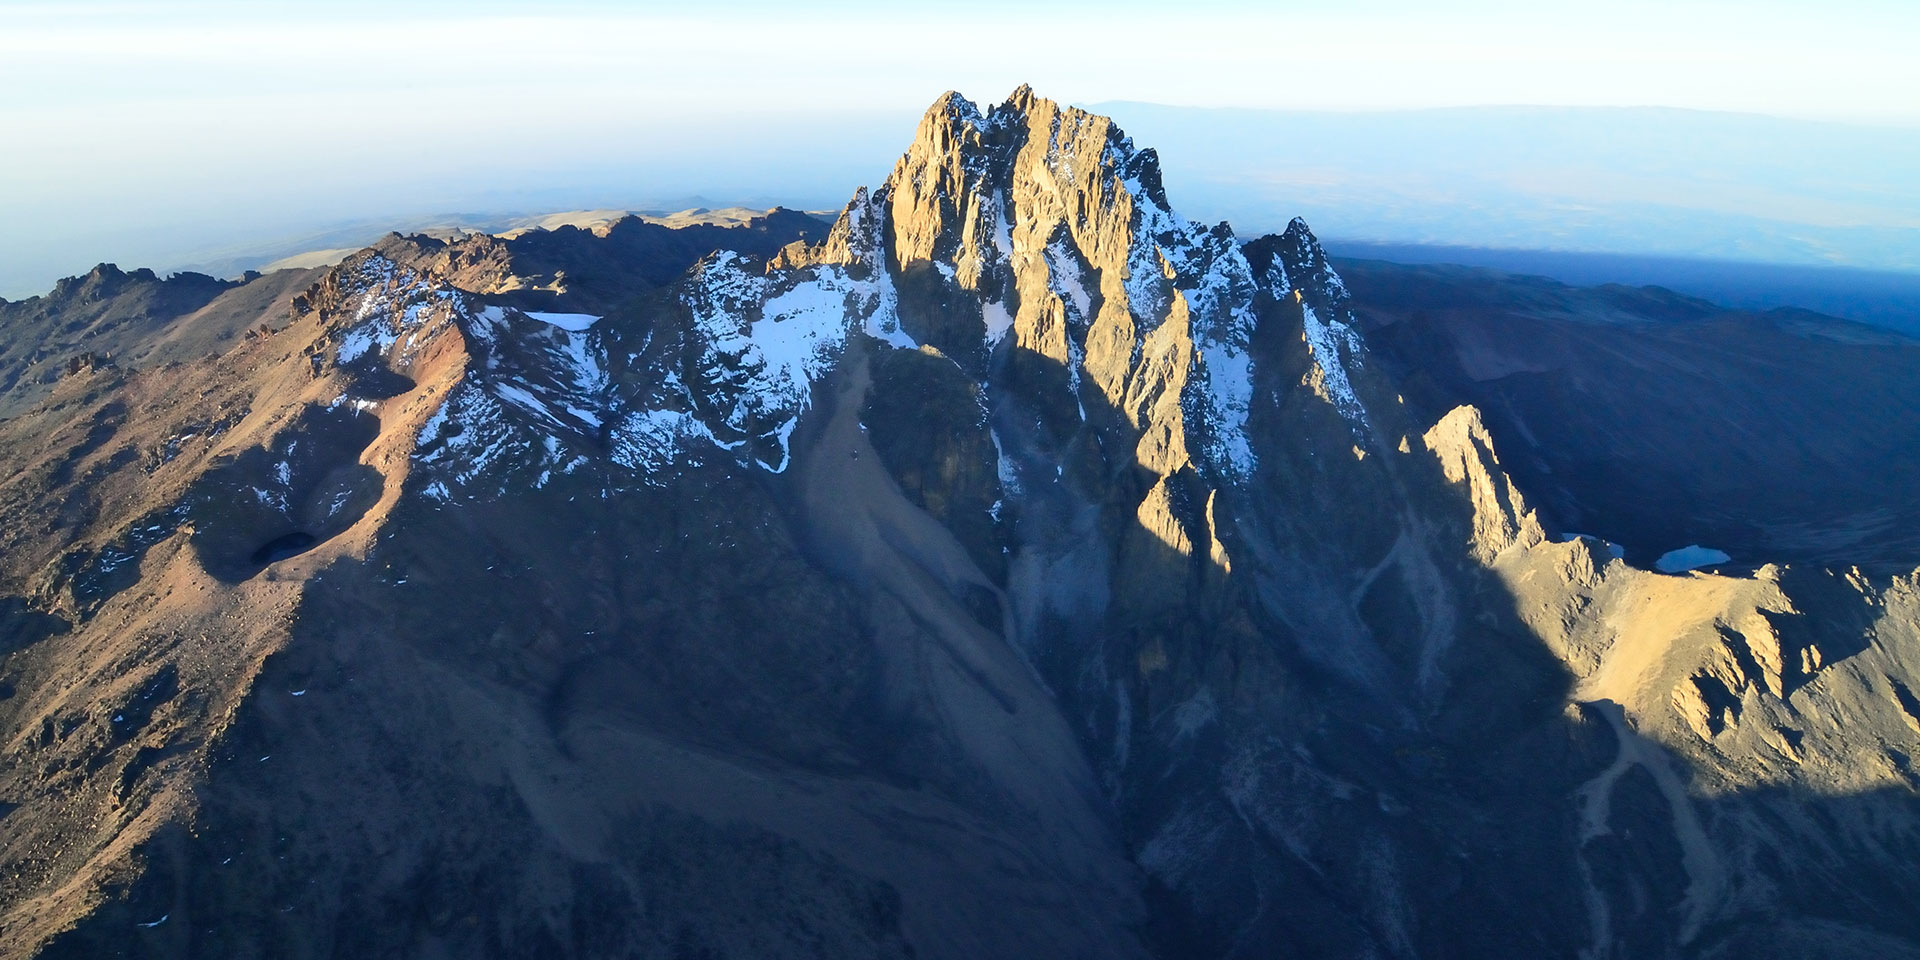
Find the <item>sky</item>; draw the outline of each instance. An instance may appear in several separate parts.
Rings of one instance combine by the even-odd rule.
[[[1326,239],[1652,256],[1905,271],[1920,275],[1920,128],[1875,126],[1659,107],[1458,107],[1358,112],[1209,109],[1118,102],[1093,105],[1140,142],[1155,145],[1179,210],[1194,220],[1229,220],[1242,235],[1274,231],[1301,215]]]
[[[1920,4],[1907,0],[1668,2],[1161,2],[724,3],[261,2],[0,3],[0,296],[21,297],[100,260],[164,267],[353,220],[446,213],[662,205],[709,198],[837,208],[854,186],[881,180],[926,105],[948,88],[994,103],[1021,82],[1066,103],[1128,102],[1259,111],[1376,112],[1513,104],[1674,107],[1920,131]]]

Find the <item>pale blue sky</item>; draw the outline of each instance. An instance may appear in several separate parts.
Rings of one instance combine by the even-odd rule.
[[[168,111],[188,102],[345,101],[354,91],[489,89],[507,94],[513,107],[537,104],[569,114],[615,102],[659,112],[782,105],[845,109],[917,105],[946,87],[991,91],[1028,81],[1072,100],[1130,99],[1187,105],[1331,109],[1367,109],[1526,103],[1561,105],[1660,105],[1826,119],[1920,122],[1920,5],[1906,0],[1799,0],[1554,2],[1547,0],[1231,2],[828,2],[520,3],[484,2],[0,2],[0,65],[10,112],[87,105],[153,105]],[[593,98],[570,105],[543,101],[539,94],[592,89]]]
[[[1670,106],[1920,128],[1920,2],[1593,2],[1013,3],[424,3],[345,1],[320,3],[0,3],[0,275],[0,295],[17,296],[100,259],[160,263],[223,238],[266,237],[331,219],[505,206],[627,204],[644,197],[762,197],[823,206],[883,174],[923,107],[946,88],[994,102],[1021,81],[1065,102],[1138,101],[1195,106],[1354,111],[1503,104]]]

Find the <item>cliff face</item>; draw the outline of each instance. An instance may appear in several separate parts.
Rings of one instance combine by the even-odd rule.
[[[673,286],[543,287],[497,248],[392,240],[347,260],[294,301],[287,325],[192,366],[71,376],[35,420],[0,423],[9,470],[6,610],[3,949],[44,955],[889,956],[1795,956],[1914,952],[1913,750],[1920,747],[1920,590],[1913,577],[1783,567],[1674,577],[1629,565],[1602,541],[1548,537],[1555,525],[1509,476],[1481,410],[1423,412],[1360,330],[1347,288],[1304,223],[1249,243],[1173,212],[1153,156],[1103,119],[1021,91],[987,111],[951,94],[936,101],[886,183],[856,195],[826,235],[773,251],[759,234],[699,259]]]

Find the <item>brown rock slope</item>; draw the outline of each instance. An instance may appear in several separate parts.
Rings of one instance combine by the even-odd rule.
[[[161,279],[148,269],[125,272],[111,264],[101,264],[88,274],[63,280],[47,295],[16,302],[0,301],[0,324],[9,334],[0,345],[0,419],[22,414],[41,401],[70,369],[108,364],[137,367],[192,360],[223,351],[261,322],[281,323],[287,299],[314,280],[314,271],[288,271],[234,283],[188,272]]]

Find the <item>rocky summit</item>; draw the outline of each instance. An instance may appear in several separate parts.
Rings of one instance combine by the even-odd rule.
[[[1810,314],[1762,323],[1659,295],[1591,294],[1368,266],[1351,292],[1305,223],[1256,239],[1180,217],[1163,187],[1157,157],[1105,119],[1022,89],[987,110],[951,93],[935,101],[885,183],[857,193],[831,224],[785,210],[733,227],[631,223],[449,239],[392,236],[332,267],[227,282],[100,269],[35,300],[1,305],[0,375],[0,955],[25,957],[1920,958],[1920,574],[1903,484],[1852,484],[1846,510],[1767,524],[1765,496],[1721,500],[1627,469],[1698,450],[1751,487],[1798,490],[1796,451],[1847,441],[1910,471],[1920,343]],[[1763,377],[1722,389],[1774,457],[1733,457],[1753,437],[1694,431],[1631,371],[1710,369],[1739,340],[1784,369],[1837,371],[1870,355],[1879,388],[1842,376]]]

